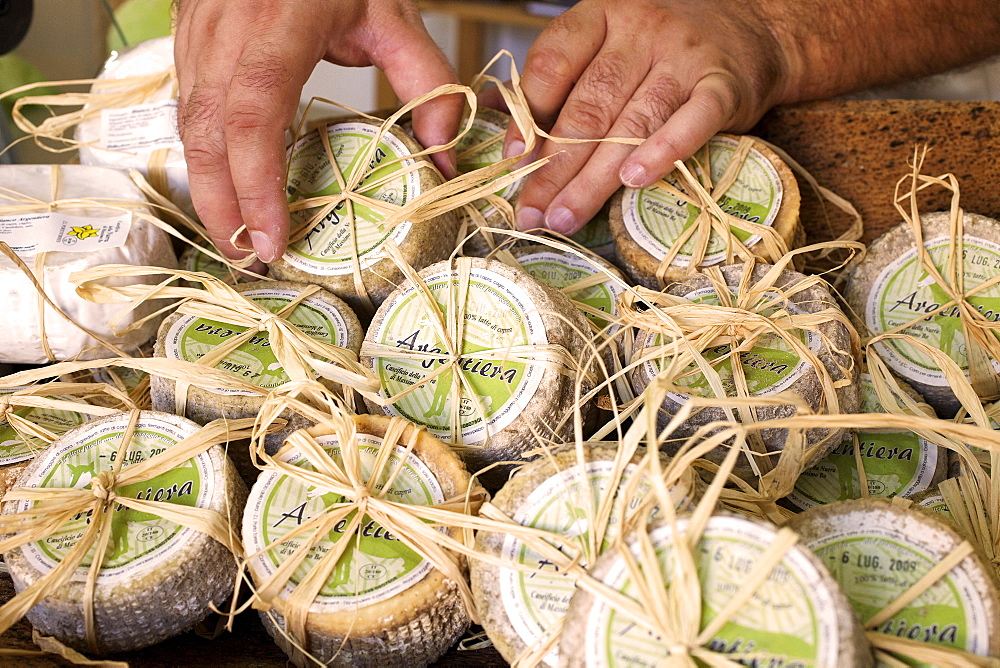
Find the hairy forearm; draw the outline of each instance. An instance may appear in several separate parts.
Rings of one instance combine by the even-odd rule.
[[[1000,3],[995,0],[767,0],[756,5],[757,9],[781,46],[787,60],[784,83],[777,95],[782,103],[824,98],[873,86],[889,84],[968,64],[1000,51]]]

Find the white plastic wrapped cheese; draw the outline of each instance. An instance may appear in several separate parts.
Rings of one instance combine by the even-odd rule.
[[[131,352],[154,336],[160,318],[149,321],[134,331],[115,336],[112,323],[122,310],[122,304],[94,304],[78,297],[68,277],[75,272],[106,264],[152,265],[175,268],[176,260],[167,234],[131,211],[151,213],[136,203],[145,199],[125,173],[108,168],[78,165],[0,165],[0,241],[7,242],[43,285],[47,296],[74,321],[114,345]],[[6,323],[0,330],[0,363],[40,364],[50,361],[43,344],[43,336],[55,360],[94,359],[111,354],[101,343],[42,302],[29,277],[7,257],[0,254],[0,308]],[[150,306],[135,311],[113,325],[118,332],[159,307]],[[68,203],[72,200],[97,198],[110,204],[104,207],[100,202]],[[61,201],[53,212],[44,210],[54,200]],[[129,278],[118,284],[135,283],[142,279]]]
[[[150,162],[162,159],[166,179],[164,195],[190,215],[194,215],[187,175],[187,169],[177,125],[177,78],[169,73],[173,67],[173,37],[163,37],[143,42],[122,53],[113,53],[98,76],[100,80],[127,80],[119,88],[96,83],[91,93],[117,93],[127,88],[139,88],[135,78],[163,74],[161,85],[149,84],[148,91],[126,106],[106,109],[82,122],[76,128],[75,140],[81,142],[79,153],[81,164],[106,166],[124,170],[137,168],[159,189],[155,176],[150,178]]]

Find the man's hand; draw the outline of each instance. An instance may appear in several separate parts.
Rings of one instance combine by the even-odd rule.
[[[384,70],[396,93],[404,102],[457,79],[450,64],[428,35],[417,10],[409,0],[181,0],[177,12],[175,55],[179,85],[179,119],[194,206],[216,244],[227,256],[238,259],[244,255],[228,240],[244,223],[249,233],[237,238],[237,246],[254,249],[261,260],[268,263],[281,256],[287,244],[289,220],[285,194],[285,131],[293,122],[302,88],[321,58],[345,66],[376,66]],[[456,134],[462,110],[462,98],[450,95],[421,106],[413,112],[415,136],[426,146],[448,143]],[[454,175],[453,154],[433,156],[446,176]],[[335,89],[327,95],[333,100],[338,97]]]
[[[1000,3],[992,0],[843,0],[833,3],[814,0],[583,0],[550,23],[529,52],[521,84],[538,125],[556,137],[580,138],[627,137],[646,140],[638,147],[611,144],[561,144],[547,140],[540,145],[540,155],[559,154],[527,179],[518,201],[517,222],[521,229],[546,227],[569,235],[580,229],[619,186],[646,187],[670,172],[674,161],[687,158],[718,131],[746,132],[774,104],[818,99],[949,69],[1000,51]],[[508,157],[524,152],[524,144],[515,127],[507,133],[504,155]]]
[[[779,44],[753,8],[755,2],[718,0],[713,2],[650,0],[584,0],[553,20],[530,49],[521,83],[537,124],[557,137],[582,138],[627,137],[647,140],[639,147],[609,143],[570,144],[544,141],[539,155],[556,155],[549,164],[529,176],[518,200],[517,223],[522,230],[543,227],[570,235],[588,222],[621,184],[645,188],[673,169],[673,161],[686,158],[720,130],[746,131],[779,99],[787,68]],[[515,129],[507,133],[505,156],[524,152],[524,142]]]

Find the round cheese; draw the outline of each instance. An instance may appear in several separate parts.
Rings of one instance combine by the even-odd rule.
[[[42,450],[48,446],[50,442],[29,434],[22,435],[6,419],[0,419],[0,499],[4,495],[31,460]],[[71,411],[48,408],[30,408],[22,407],[12,409],[13,413],[56,436],[59,436],[89,420],[88,415]],[[0,389],[0,396],[12,394],[26,388],[22,387]]]
[[[177,83],[175,77],[168,77],[160,87],[151,89],[141,102],[124,107],[103,109],[101,113],[78,123],[74,139],[80,143],[79,154],[81,164],[109,167],[124,171],[135,168],[148,178],[154,153],[161,152],[168,191],[161,193],[191,216],[195,215],[190,193],[186,162],[177,124]],[[107,82],[162,73],[174,67],[174,37],[168,36],[142,42],[120,53],[113,53],[98,76],[99,83],[92,86],[91,93],[118,93],[125,87],[135,87],[134,83],[126,82],[120,87],[109,86]]]
[[[448,257],[454,249],[457,237],[457,219],[451,212],[423,222],[405,221],[389,229],[380,224],[387,216],[362,202],[353,203],[354,226],[351,230],[348,202],[341,202],[303,238],[291,243],[283,256],[269,266],[277,279],[319,284],[357,309],[364,304],[355,286],[354,271],[357,264],[366,291],[375,305],[380,304],[402,278],[402,274],[384,251],[385,242],[392,240],[412,267],[420,269]],[[360,186],[357,193],[396,206],[405,205],[443,181],[428,159],[409,157],[423,149],[399,128],[392,127],[382,138],[369,160],[368,176],[364,179],[371,187]],[[341,186],[316,130],[304,136],[292,147],[286,190],[290,203],[314,197],[333,197],[341,194]],[[379,131],[379,122],[359,118],[328,126],[326,130],[340,172],[347,178]],[[320,210],[314,208],[292,214],[292,227],[304,224]]]
[[[358,353],[364,332],[355,314],[343,301],[321,289],[298,304],[285,319],[312,338],[328,344],[343,347]],[[195,362],[231,337],[241,334],[246,328],[191,315],[175,314],[164,320],[157,337],[154,356]],[[253,385],[266,389],[279,387],[290,380],[273,353],[267,332],[260,332],[217,363],[214,368],[229,372]],[[185,416],[201,424],[222,417],[232,418],[253,417],[258,414],[265,400],[264,396],[240,390],[199,387],[192,385],[188,388]],[[278,313],[296,298],[306,286],[288,282],[264,281],[235,285],[237,291],[273,313]],[[176,413],[176,383],[170,378],[151,376],[150,387],[153,409]],[[310,424],[304,417],[286,410],[280,417],[289,421],[285,428],[266,437],[267,451],[275,453],[290,432]],[[250,463],[248,449],[239,447],[231,453],[241,474],[250,481],[256,477],[256,470]]]
[[[869,495],[877,497],[913,497],[946,478],[948,467],[947,451],[912,432],[877,429],[856,430],[857,440],[866,476]],[[815,506],[861,497],[860,480],[854,449],[855,445],[854,435],[850,434],[822,461],[803,472],[797,480],[794,492],[785,498],[795,507],[804,510]],[[860,379],[862,413],[885,413],[877,396],[869,373],[863,372]],[[903,382],[902,389],[919,401],[918,396]]]
[[[830,408],[819,375],[811,363],[775,334],[764,334],[748,349],[738,355],[752,396],[769,396],[785,391],[797,392],[813,410],[825,412]],[[834,382],[845,380],[850,381],[835,391],[841,413],[855,413],[859,404],[859,392],[855,381],[860,365],[847,351],[851,351],[850,332],[842,323],[832,320],[817,324],[816,331],[796,330],[791,332],[806,345],[822,363]],[[807,279],[801,274],[785,270],[774,287],[792,294],[783,306],[791,314],[807,314],[838,308],[830,293],[819,285],[800,290],[795,289],[796,284]],[[711,281],[704,275],[696,274],[669,288],[668,292],[698,303],[715,305],[720,302]],[[807,445],[814,448],[806,466],[816,464],[843,440],[844,429],[813,428],[807,432]],[[711,347],[702,353],[720,375],[727,396],[736,396],[729,343]],[[703,425],[727,418],[722,408],[705,408],[696,412],[674,432],[673,438],[687,438]],[[663,368],[663,361],[655,358],[634,368],[631,379],[636,392],[641,392]],[[664,429],[689,395],[678,392],[668,392],[658,416],[658,427]],[[694,393],[711,396],[712,390],[703,374],[693,370],[677,379],[676,384]],[[763,421],[791,416],[797,413],[793,405],[755,406],[756,420]],[[781,450],[787,437],[784,430],[763,429],[759,432],[770,453]],[[646,349],[659,346],[661,339],[658,333],[639,331],[635,358],[648,353]],[[744,269],[740,264],[721,268],[726,283],[735,295]],[[740,457],[733,473],[747,481],[754,477],[754,471],[746,457]],[[705,456],[720,463],[728,451],[728,446],[720,446]],[[757,282],[772,268],[767,265],[757,265],[750,279]],[[763,315],[769,315],[780,307],[777,303],[769,305],[762,300]],[[774,294],[761,299],[773,300]]]
[[[865,637],[840,589],[822,564],[804,546],[792,545],[759,588],[703,646],[723,658],[743,652],[752,653],[756,665],[791,666],[872,666],[873,659]],[[560,645],[561,665],[573,668],[624,665],[640,667],[665,665],[671,653],[670,640],[656,635],[613,606],[580,589],[571,601]],[[710,518],[696,549],[692,550],[701,590],[701,610],[682,607],[674,613],[700,618],[700,629],[717,616],[741,587],[767,547],[775,540],[776,528],[742,517],[717,514]],[[642,569],[659,568],[664,583],[671,583],[676,539],[669,524],[662,522],[649,529],[658,563],[645,563],[634,539],[631,543],[632,553]],[[609,551],[595,564],[593,575],[615,590],[638,602],[638,588],[620,551]],[[683,517],[677,522],[682,531],[689,523]],[[673,623],[682,628],[686,621],[674,618]]]
[[[610,206],[610,223],[619,263],[638,284],[654,289],[665,287],[656,276],[658,267],[685,230],[693,225],[701,210],[693,204],[679,201],[657,186],[640,189],[623,188],[613,196]],[[801,234],[799,220],[800,193],[793,172],[773,151],[759,141],[754,141],[738,176],[726,193],[716,194],[716,201],[724,212],[745,220],[772,227],[791,249]],[[690,266],[695,240],[691,238],[683,245],[664,275],[665,284],[678,280],[702,267],[724,264],[726,260],[726,240],[713,231],[704,258],[699,267]],[[720,133],[708,142],[711,184],[719,181],[733,158],[740,138]],[[733,231],[752,252],[762,253],[757,247],[761,237]],[[668,183],[683,192],[684,186],[674,171],[665,178]],[[706,176],[702,166],[695,164],[691,171],[704,185]],[[775,259],[759,256],[764,262]]]
[[[916,504],[934,511],[949,520],[954,520],[946,500],[937,485],[918,494],[913,495],[912,500]]]
[[[325,665],[370,667],[397,666],[423,666],[434,662],[462,636],[470,622],[456,584],[395,535],[368,517],[362,519],[361,535],[346,536],[334,530],[321,539],[278,596],[271,613],[260,613],[266,629],[297,665],[307,665],[294,651],[284,629],[285,602],[314,564],[341,539],[351,540],[353,548],[347,550],[311,605],[306,622],[306,650]],[[249,570],[258,587],[272,576],[286,558],[309,538],[308,534],[281,540],[289,532],[343,498],[333,494],[315,494],[302,482],[274,471],[265,471],[252,488],[243,522],[243,535],[249,559]],[[411,425],[399,441],[415,444],[410,452],[398,444],[393,450],[383,475],[400,469],[389,488],[392,500],[411,505],[432,505],[466,493],[470,480],[467,471],[447,445]],[[365,480],[369,476],[390,420],[384,417],[357,416],[357,443],[344,444],[318,426],[309,430],[335,461],[342,461],[344,447],[358,448]],[[292,449],[281,454],[282,459],[303,468],[313,469],[303,454]],[[280,549],[263,551],[265,547],[280,540]]]
[[[968,374],[965,336],[957,306],[953,305],[938,313],[929,315],[950,301],[946,291],[931,278],[920,262],[912,229],[908,223],[902,223],[874,241],[865,257],[856,267],[847,283],[845,297],[852,310],[873,335],[888,331],[913,321],[918,321],[903,332],[949,355]],[[877,344],[878,352],[892,370],[910,384],[943,417],[953,416],[960,405],[940,368],[921,350],[904,340],[892,339]],[[1000,275],[1000,221],[965,212],[962,248],[964,289],[967,293]],[[933,263],[947,280],[947,266],[950,243],[950,216],[946,211],[922,215],[920,221],[925,247]],[[1000,285],[994,285],[965,300],[992,322],[1000,318]],[[1000,372],[1000,360],[991,360],[995,371]]]
[[[503,159],[502,152],[505,134],[511,119],[506,113],[487,108],[479,108],[470,130],[462,136],[455,148],[457,156],[457,168],[459,173],[463,174],[495,164]],[[464,250],[467,255],[486,256],[499,244],[505,241],[507,237],[496,238],[486,237],[482,232],[472,237],[465,243]],[[473,203],[490,227],[509,229],[509,224],[497,208],[485,198]],[[495,194],[514,205],[520,192],[523,180],[518,180],[498,190]],[[465,215],[460,209],[459,214],[460,224],[465,224],[463,236],[468,235],[479,227],[477,220],[471,216]]]
[[[250,276],[242,274],[201,252],[193,246],[188,246],[181,254],[178,260],[179,267],[185,271],[206,273],[217,278],[230,285],[234,285],[239,282],[254,280]],[[185,281],[188,286],[200,288],[202,284],[198,283]]]
[[[640,502],[650,491],[648,481],[639,483],[633,497],[627,498],[627,490],[636,475],[647,476],[637,467],[646,450],[639,448],[628,464],[616,489],[612,489],[617,443],[595,444],[585,446],[585,461],[581,461],[574,446],[566,446],[519,469],[497,494],[491,503],[519,524],[577,539],[578,550],[567,557],[580,557],[583,567],[596,560],[612,543],[620,533],[620,512],[629,522]],[[527,650],[537,650],[552,628],[563,619],[575,590],[575,577],[565,574],[528,572],[500,566],[485,559],[472,559],[470,563],[471,586],[483,628],[505,660],[512,663]],[[506,533],[481,531],[476,534],[476,551],[490,558],[497,558],[530,568],[555,571],[556,566],[518,538]],[[701,484],[692,468],[688,478],[672,490],[678,510],[688,510],[700,498]],[[597,555],[586,553],[594,528],[591,524],[608,494],[614,499]],[[545,655],[544,665],[559,666],[557,641]],[[662,466],[669,464],[666,455],[661,455]]]
[[[594,218],[589,221],[575,234],[570,239],[612,263],[616,260],[616,251],[614,239],[610,227],[609,208],[606,204]]]
[[[866,621],[898,598],[957,547],[964,540],[949,522],[934,512],[918,506],[905,507],[883,499],[845,501],[815,508],[792,518],[787,525],[800,534],[804,545],[811,549],[829,569],[860,618]],[[975,551],[899,612],[880,625],[876,631],[890,635],[951,647],[982,656],[996,656],[1000,650],[1000,592],[993,567],[985,556]]]
[[[122,304],[96,304],[79,298],[69,278],[73,273],[104,264],[147,265],[174,268],[177,262],[167,235],[152,224],[127,212],[97,204],[59,207],[55,213],[0,215],[0,233],[13,227],[30,231],[28,241],[56,242],[62,250],[44,251],[42,271],[35,273],[50,299],[77,323],[130,353],[153,337],[160,319],[154,317],[133,331],[116,334],[160,307],[146,303],[119,320]],[[7,324],[0,332],[0,361],[18,364],[42,364],[48,362],[42,343],[40,316],[43,312],[45,336],[56,360],[91,359],[113,356],[112,352],[46,305],[41,305],[35,288],[27,276],[8,258],[0,255],[0,282],[5,287],[1,299]],[[108,168],[77,165],[0,165],[0,181],[6,189],[46,202],[52,201],[53,170],[59,170],[57,199],[106,198],[133,202],[146,200],[125,173]],[[14,250],[32,271],[40,255]],[[133,277],[118,279],[122,284],[156,283],[157,277]],[[19,204],[15,200],[0,193],[0,207]],[[72,252],[88,244],[93,250]]]
[[[198,531],[146,513],[121,508],[114,511],[107,554],[98,575],[93,597],[97,647],[100,653],[128,651],[150,646],[192,628],[231,595],[237,573],[236,560],[221,543]],[[65,488],[85,488],[99,472],[110,470],[130,418],[126,412],[95,420],[64,434],[27,467],[17,481],[18,486]],[[144,482],[117,489],[117,495],[211,509],[227,515],[238,524],[247,491],[219,446],[215,446],[174,469]],[[66,585],[42,599],[27,615],[34,628],[82,651],[86,651],[83,597],[91,557],[87,557]],[[46,540],[26,544],[3,554],[18,593],[51,571],[77,543],[87,527],[88,517],[84,514],[69,520]],[[200,426],[184,418],[163,413],[143,411],[126,455],[125,468],[150,458],[195,433]],[[5,513],[25,511],[34,503],[29,501],[7,501],[2,508]]]
[[[417,384],[449,360],[396,356],[388,352],[361,358],[378,375],[385,398],[413,389],[389,406],[379,407],[369,401],[369,409],[407,418],[443,439],[452,440],[452,421],[458,425],[455,441],[463,445],[462,454],[472,472],[494,463],[520,460],[524,452],[538,447],[538,437],[561,443],[572,435],[572,420],[567,418],[576,400],[574,389],[579,374],[563,374],[527,359],[509,360],[507,350],[516,346],[559,345],[584,364],[587,345],[581,334],[590,328],[582,315],[564,295],[534,280],[524,272],[494,260],[460,257],[456,262],[468,268],[470,279],[462,308],[463,315],[462,340],[454,342],[460,353],[455,365],[427,383]],[[366,344],[379,344],[409,352],[442,352],[446,346],[431,323],[433,317],[418,287],[406,282],[379,307],[366,336]],[[418,274],[442,312],[457,317],[450,305],[451,293],[456,300],[461,284],[459,270],[444,262],[430,266]],[[497,489],[503,484],[510,466],[493,468],[480,479],[487,488]],[[460,381],[463,390],[460,405],[455,406],[452,384]],[[591,407],[582,406],[585,421]],[[583,382],[583,392],[591,386]]]

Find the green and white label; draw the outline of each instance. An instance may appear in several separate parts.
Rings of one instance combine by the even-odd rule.
[[[391,228],[381,225],[386,215],[361,202],[349,204],[345,201],[328,213],[304,238],[289,245],[283,259],[296,268],[318,275],[344,275],[353,273],[355,262],[364,270],[385,257],[381,249],[388,239],[401,244],[411,228],[411,222],[405,221]],[[331,149],[339,169],[345,179],[358,170],[364,170],[365,176],[356,190],[360,195],[400,207],[420,194],[420,170],[404,171],[415,163],[408,148],[391,133],[385,133],[372,154],[367,150],[378,131],[378,126],[361,123],[341,123],[328,128]],[[311,133],[299,141],[292,150],[286,190],[289,202],[316,197],[332,197],[341,194],[342,188],[318,135]],[[293,223],[304,223],[318,212],[318,207],[292,214]],[[349,211],[353,211],[354,230],[352,235]],[[359,165],[361,160],[367,160],[368,165]]]
[[[536,280],[561,290],[601,271],[597,265],[569,254],[547,251],[543,251],[520,256],[518,260],[523,268]],[[572,292],[564,292],[571,299],[617,317],[616,299],[625,289],[618,283],[609,278],[600,284]],[[608,325],[608,321],[594,314],[585,313],[586,317],[601,329]],[[618,329],[617,324],[612,331]]]
[[[865,470],[869,495],[877,497],[910,496],[932,486],[941,455],[937,446],[911,433],[879,433],[862,431],[857,434],[861,457]],[[844,500],[861,498],[860,478],[856,463],[853,438],[847,438],[832,452],[818,464],[802,473],[796,483],[794,492],[788,497],[791,502],[803,509]]]
[[[665,257],[684,231],[694,223],[700,212],[700,208],[676,198],[656,186],[640,189],[625,189],[622,204],[623,221],[628,232],[638,244],[655,258]],[[772,226],[780,208],[783,192],[780,176],[772,163],[756,150],[751,148],[735,182],[726,192],[715,199],[724,212],[741,219],[767,226]],[[738,143],[736,139],[716,136],[709,141],[710,169],[713,184],[720,179],[734,156]],[[713,231],[701,267],[723,263],[726,259],[727,240]],[[696,241],[690,237],[681,247],[672,264],[683,267],[690,264]],[[732,234],[748,247],[760,241],[760,237],[731,227]],[[664,179],[681,192],[686,192],[674,171]],[[698,176],[701,170],[695,169],[693,173]]]
[[[608,217],[607,211],[602,209],[594,218],[584,225],[584,227],[571,237],[572,240],[606,259],[612,260],[615,256],[616,251]]]
[[[503,159],[502,152],[505,132],[505,128],[481,118],[476,117],[469,131],[461,138],[456,146],[458,172],[464,174],[496,164]],[[494,194],[509,201],[515,197],[520,190],[523,178],[497,190]],[[485,199],[475,201],[475,205],[487,219],[496,213],[496,208]]]
[[[433,566],[398,538],[366,515],[361,519],[358,531],[347,535],[347,528],[355,516],[356,510],[343,519],[312,549],[286,585],[281,596],[287,598],[315,565],[342,539],[350,543],[310,608],[311,612],[332,612],[368,606],[398,595],[424,578]],[[315,530],[282,539],[335,504],[346,503],[345,497],[332,493],[324,493],[300,481],[276,472],[263,472],[252,489],[245,514],[243,534],[249,554],[260,553],[250,562],[262,580],[269,578],[294,551],[311,539]],[[398,445],[393,448],[374,488],[381,492],[389,478],[400,469],[385,495],[394,502],[425,507],[445,501],[440,485],[427,466],[405,448]],[[370,476],[382,443],[380,439],[359,433],[356,444],[364,480]],[[333,460],[343,465],[342,449],[335,436],[325,436],[317,439]],[[315,471],[316,467],[298,452],[284,454],[284,460],[306,470]],[[272,543],[278,543],[276,548],[261,552]]]
[[[20,434],[8,421],[0,421],[0,466],[12,465],[32,459],[39,451],[48,446],[49,442],[30,434]],[[13,408],[13,413],[57,437],[91,419],[88,415],[71,411],[42,408],[23,408]],[[0,390],[0,396],[11,394],[23,388],[13,388],[8,390]],[[59,399],[66,400],[65,396]]]
[[[170,328],[164,341],[165,357],[195,362],[228,340],[246,331],[246,327],[228,324],[194,316],[180,317]],[[217,364],[214,368],[229,372],[255,386],[267,389],[278,387],[290,380],[271,348],[268,332],[260,332],[238,347]],[[346,323],[337,308],[310,296],[298,304],[285,319],[311,338],[332,345],[344,345],[348,336]],[[272,313],[278,313],[298,297],[298,293],[285,289],[260,288],[242,294]],[[252,395],[242,390],[215,388],[211,392],[221,394]]]
[[[750,394],[756,396],[764,396],[776,394],[788,388],[806,373],[813,370],[812,364],[801,358],[789,343],[776,334],[764,334],[757,339],[752,348],[739,352],[739,358]],[[736,396],[736,387],[732,369],[732,351],[729,343],[702,350],[702,355],[711,363],[719,375],[727,396]],[[712,396],[713,392],[705,376],[692,364],[689,370],[675,381],[677,385],[687,388],[694,394]],[[687,294],[685,298],[697,304],[719,305],[720,301],[714,287],[705,287]],[[782,308],[795,316],[803,312],[794,304],[777,298],[771,293],[761,298],[773,302],[760,312],[765,317]],[[821,349],[821,336],[805,330],[793,330],[789,332],[801,341],[815,354]],[[643,367],[647,378],[654,378],[662,369],[662,361],[655,358],[646,362]],[[647,348],[661,345],[661,335],[649,332],[644,343]],[[687,402],[688,394],[669,392],[668,397],[677,404]]]
[[[865,306],[865,319],[868,326],[875,333],[885,332],[914,321],[904,332],[949,355],[964,371],[968,371],[966,344],[958,305],[953,304],[936,313],[944,305],[951,301],[946,291],[934,281],[919,260],[917,249],[913,248],[885,267],[875,280]],[[933,360],[916,347],[902,339],[892,339],[879,343],[879,352],[892,369],[907,379],[934,386],[947,386],[947,380]],[[1000,274],[1000,245],[977,237],[965,236],[963,246],[964,291],[968,292]],[[992,285],[965,300],[991,322],[1000,321],[1000,285]],[[951,242],[949,237],[943,236],[925,241],[924,245],[935,267],[944,274]],[[1000,363],[993,361],[994,368],[1000,373]]]
[[[192,248],[183,254],[183,270],[193,272],[203,272],[215,277],[229,284],[236,284],[239,280],[240,274],[235,270],[204,253],[196,249]],[[195,287],[201,287],[201,283],[195,283]]]
[[[107,550],[99,577],[127,579],[155,568],[173,556],[174,551],[193,540],[200,532],[154,515],[115,504]],[[27,487],[54,488],[87,488],[91,480],[99,473],[113,468],[128,422],[128,415],[124,414],[118,420],[98,423],[80,433],[79,438],[52,447],[40,453],[41,464],[23,484]],[[214,495],[216,480],[209,455],[205,452],[169,471],[142,482],[120,487],[115,492],[120,497],[165,502],[187,507],[206,507]],[[139,421],[132,442],[124,453],[123,470],[154,457],[197,431],[198,425],[192,423],[179,426],[145,414]],[[44,540],[27,544],[21,550],[33,566],[45,573],[57,566],[82,537],[90,521],[89,513],[82,513],[72,518]],[[91,551],[74,574],[74,580],[84,580],[94,555]],[[33,501],[18,501],[17,511],[26,511],[33,505]]]
[[[765,581],[708,642],[706,648],[738,661],[740,653],[753,653],[756,665],[777,666],[832,666],[838,664],[840,631],[836,615],[830,614],[834,604],[833,594],[825,585],[818,570],[801,551],[794,548],[787,552]],[[701,629],[713,620],[744,583],[760,557],[775,537],[775,530],[737,517],[717,516],[709,520],[706,530],[693,555],[702,591]],[[662,665],[670,652],[668,643],[603,601],[596,601],[586,620],[586,665],[594,668],[606,666],[650,667]],[[674,567],[674,538],[670,526],[663,526],[650,533],[661,572],[669,584]],[[638,590],[623,559],[618,559],[602,580],[611,587],[634,599],[638,599]],[[632,550],[641,565],[643,558],[635,546]],[[683,529],[688,523],[682,519],[678,523]]]
[[[581,548],[569,555],[572,559],[584,552],[592,534],[591,521],[598,517],[599,507],[614,471],[614,464],[610,461],[597,461],[571,467],[557,473],[540,484],[514,512],[512,519],[520,524],[575,538]],[[501,600],[508,618],[526,646],[532,646],[564,616],[575,590],[575,578],[566,574],[543,574],[501,568],[498,575]],[[501,557],[515,563],[542,570],[556,568],[552,562],[514,537],[507,535],[501,547]],[[603,552],[620,531],[618,523],[625,500],[621,493],[637,470],[635,465],[629,464],[625,469],[613,502],[609,521],[598,551]],[[625,512],[626,518],[635,510],[650,488],[640,483]],[[554,647],[545,657],[546,664],[558,666],[558,648]],[[590,560],[584,555],[580,565],[585,567]]]
[[[949,507],[943,495],[939,493],[935,493],[927,496],[916,502],[919,505],[932,510],[950,520],[954,520]]]
[[[898,531],[882,527],[856,527],[833,532],[809,546],[830,570],[861,620],[867,620],[898,598],[937,564],[944,555],[934,554]],[[989,651],[989,623],[981,594],[976,591],[970,578],[960,565],[930,587],[905,608],[875,629],[881,633],[955,648],[984,656]]]
[[[507,426],[521,414],[535,394],[543,374],[542,367],[523,357],[514,357],[509,351],[514,347],[543,345],[548,343],[540,314],[524,290],[499,274],[484,269],[472,268],[462,310],[464,314],[459,359],[434,379],[413,390],[385,409],[389,414],[404,417],[442,438],[451,438],[452,414],[457,411],[462,443],[478,443]],[[411,285],[401,292],[389,306],[371,338],[377,343],[408,352],[443,353],[441,358],[383,356],[374,358],[374,368],[380,380],[383,396],[391,397],[416,385],[442,365],[450,363],[422,291]],[[424,279],[428,291],[446,317],[461,291],[457,271],[445,270]],[[453,386],[460,383],[461,403],[455,407]]]

